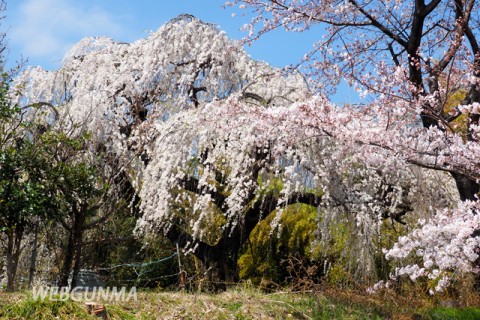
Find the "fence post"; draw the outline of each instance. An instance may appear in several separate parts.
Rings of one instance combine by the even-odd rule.
[[[176,247],[178,260],[179,272],[180,289],[182,292],[185,288],[185,273],[183,270],[180,257],[180,252],[178,243],[176,243]]]

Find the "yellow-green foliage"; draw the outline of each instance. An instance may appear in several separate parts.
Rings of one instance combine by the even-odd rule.
[[[457,90],[449,95],[445,103],[444,108],[444,112],[448,114],[454,110],[465,98],[468,93],[464,90]],[[468,118],[468,114],[462,114],[450,124],[451,128],[454,132],[459,133],[463,136],[466,136],[467,130]]]
[[[241,279],[249,279],[258,284],[263,279],[281,283],[289,276],[309,277],[312,281],[322,277],[330,283],[337,286],[346,287],[359,283],[367,283],[388,277],[391,270],[389,262],[385,260],[381,248],[390,248],[405,231],[399,224],[394,225],[390,220],[384,221],[378,231],[378,235],[374,237],[372,247],[376,249],[371,254],[371,267],[366,268],[363,260],[359,260],[358,244],[359,238],[353,215],[340,215],[335,219],[329,219],[328,226],[328,234],[318,234],[317,226],[325,218],[322,213],[318,213],[316,208],[303,204],[295,204],[286,208],[282,214],[280,220],[281,229],[272,230],[271,223],[277,212],[272,213],[254,229],[238,261]],[[309,268],[316,271],[312,273],[306,272]],[[292,272],[295,267],[299,269]]]
[[[282,178],[274,177],[268,178],[268,177],[260,175],[257,180],[260,190],[261,190],[259,194],[264,195],[269,193],[275,195],[281,194],[280,193],[283,188],[283,183],[281,179]]]
[[[351,282],[352,278],[349,272],[347,272],[345,266],[338,262],[334,262],[329,268],[326,277],[326,279],[329,283],[339,287],[343,287],[348,286],[352,284]]]
[[[350,229],[348,221],[341,220],[333,224],[329,225],[329,229],[330,233],[327,241],[316,242],[316,245],[311,248],[313,256],[318,259],[323,258],[321,257],[337,256],[341,255],[347,249],[348,243],[352,230]]]
[[[349,265],[350,259],[349,246],[349,242],[352,238],[352,229],[349,224],[352,222],[341,218],[340,220],[329,225],[329,236],[321,235],[325,239],[322,241],[318,241],[311,247],[312,257],[318,261],[324,261],[325,267],[327,268],[325,276],[327,281],[335,285],[342,286],[346,286],[350,284],[351,277],[349,273]],[[320,219],[323,219],[323,215],[320,215]]]
[[[395,222],[391,220],[384,220],[381,225],[378,236],[374,238],[374,246],[378,249],[375,257],[376,271],[379,278],[383,279],[387,279],[393,268],[390,264],[393,262],[386,260],[384,255],[381,249],[391,249],[397,241],[400,236],[406,235],[409,231],[407,225],[403,225]],[[409,222],[410,223],[414,223],[413,221]]]
[[[198,196],[197,194],[184,190],[178,190],[173,193],[175,197],[182,195],[183,200],[181,204],[177,204],[172,208],[177,216],[184,221],[183,227],[188,233],[192,234],[193,232],[192,226],[187,222],[199,220],[201,213],[202,217],[199,222],[200,224],[199,229],[203,232],[201,236],[201,240],[211,245],[216,244],[221,236],[222,228],[226,222],[225,216],[218,207],[213,204],[211,204],[206,212],[202,212],[193,210],[194,204]]]
[[[258,224],[251,234],[249,240],[250,240],[244,248],[243,252],[238,261],[241,278],[249,278],[258,283],[262,277],[277,282],[282,282],[288,274],[288,259],[301,259],[308,258],[310,254],[310,246],[315,237],[314,233],[316,228],[315,220],[317,215],[317,211],[314,207],[303,204],[295,204],[287,207],[283,212],[280,221],[280,229],[272,230],[271,224],[277,212],[272,212],[268,217]]]
[[[399,224],[390,220],[384,220],[374,234],[369,235],[370,241],[362,253],[360,243],[365,240],[359,232],[353,215],[346,213],[339,213],[335,218],[327,217],[322,212],[319,216],[319,224],[326,224],[327,227],[321,228],[325,231],[318,235],[317,239],[311,247],[311,259],[322,265],[325,278],[329,283],[341,287],[347,287],[358,284],[370,284],[382,279],[387,279],[392,269],[390,262],[386,260],[382,251],[383,248],[391,248],[400,235],[404,235],[407,231],[406,228]]]

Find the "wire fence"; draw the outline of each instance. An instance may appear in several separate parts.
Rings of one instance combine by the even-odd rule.
[[[168,256],[155,260],[146,262],[124,263],[115,265],[108,267],[97,268],[96,271],[103,273],[108,272],[116,271],[119,269],[132,269],[136,276],[130,279],[117,279],[118,282],[127,284],[132,285],[138,285],[141,283],[147,284],[156,281],[177,277],[181,274],[181,269],[176,273],[158,276],[147,276],[153,272],[158,271],[158,268],[151,268],[153,267],[169,261],[178,256],[179,252],[178,251]]]
[[[169,260],[175,257],[178,253],[176,252],[171,255],[167,257],[165,257],[161,259],[147,262],[135,263],[130,263],[120,264],[105,268],[97,268],[98,271],[106,271],[116,269],[122,267],[143,268],[149,266],[158,264]]]
[[[156,260],[145,262],[137,262],[123,263],[105,267],[94,268],[92,271],[97,272],[105,281],[105,276],[114,278],[114,282],[128,286],[149,287],[153,284],[158,286],[158,281],[163,280],[177,278],[176,284],[179,285],[179,289],[190,291],[201,290],[210,286],[216,286],[220,285],[227,287],[239,285],[239,282],[219,281],[213,281],[208,277],[209,269],[198,272],[200,270],[189,276],[183,267],[180,258],[180,252],[177,247],[177,252]],[[170,261],[176,257],[178,258],[176,272],[158,275],[162,270],[158,268],[151,268]],[[121,269],[131,269],[135,275],[133,278],[124,279],[128,273],[110,274],[112,272],[118,271]],[[244,285],[248,284],[248,287],[256,287],[264,289],[271,289],[260,285],[253,285],[250,280],[242,284]],[[47,273],[47,271],[37,270],[37,273]],[[175,285],[175,282],[170,281],[168,285]],[[149,276],[152,272],[157,272],[157,274]]]
[[[157,260],[147,262],[125,263],[115,265],[108,267],[97,268],[96,271],[103,272],[113,271],[122,268],[131,268],[137,276],[135,278],[127,279],[117,279],[121,283],[137,286],[141,283],[146,284],[165,279],[178,278],[179,289],[181,290],[186,289],[192,291],[203,286],[214,285],[224,285],[229,286],[237,284],[232,282],[222,282],[207,280],[207,275],[210,269],[206,270],[202,273],[189,276],[182,266],[179,249],[177,247],[177,251],[171,255]],[[173,259],[178,256],[178,271],[174,273],[150,277],[145,276],[151,273],[159,270],[157,269],[152,269],[148,270],[149,267],[161,264]]]

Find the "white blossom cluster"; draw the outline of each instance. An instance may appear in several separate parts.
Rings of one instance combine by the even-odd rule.
[[[420,227],[406,236],[399,238],[393,249],[385,250],[386,258],[391,259],[404,259],[411,255],[418,257],[421,261],[421,265],[409,265],[395,269],[395,276],[407,275],[410,279],[415,280],[420,277],[426,277],[437,280],[437,284],[432,288],[431,293],[442,291],[449,285],[452,278],[461,273],[470,272],[479,273],[476,263],[479,259],[480,237],[478,233],[480,226],[480,217],[478,213],[480,206],[478,202],[467,201],[459,203],[458,208],[441,210],[429,220],[423,222]]]

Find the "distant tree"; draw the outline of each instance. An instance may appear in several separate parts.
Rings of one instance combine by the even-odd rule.
[[[118,202],[122,197],[119,193],[114,182],[118,177],[116,172],[111,169],[108,157],[102,154],[92,154],[92,143],[89,135],[85,134],[79,137],[68,137],[62,133],[51,135],[51,143],[56,146],[56,150],[50,150],[52,164],[48,178],[54,185],[56,193],[58,213],[54,219],[65,229],[67,237],[64,249],[64,257],[58,281],[58,286],[67,286],[71,275],[71,288],[76,286],[77,276],[82,266],[83,260],[82,255],[86,231],[101,226],[125,202]]]
[[[25,121],[27,111],[23,111],[16,105],[12,105],[8,96],[9,76],[4,74],[0,92],[0,228],[0,232],[5,234],[5,245],[7,290],[13,291],[15,279],[19,259],[22,249],[22,240],[27,233],[32,232],[42,219],[52,219],[57,213],[55,209],[57,201],[55,191],[47,177],[50,167],[50,156],[46,151],[42,133],[38,133],[38,123]]]

